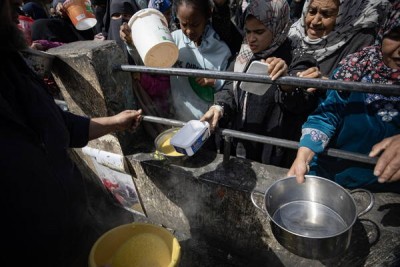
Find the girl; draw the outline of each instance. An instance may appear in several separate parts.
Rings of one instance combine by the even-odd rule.
[[[175,42],[179,49],[179,57],[174,67],[211,70],[225,70],[228,64],[228,60],[231,55],[229,48],[219,37],[210,24],[210,20],[212,9],[212,3],[208,0],[176,0],[173,7],[180,24],[180,29],[173,32],[172,35]],[[178,76],[171,76],[171,89],[172,103],[174,110],[174,117],[179,120],[186,121],[200,118],[208,109],[212,105],[214,93],[222,87],[223,81],[207,78],[198,78]]]
[[[224,89],[216,94],[216,105],[211,107],[201,120],[209,121],[212,129],[216,126],[218,121],[221,117],[236,130],[288,139],[297,139],[300,134],[301,125],[309,113],[315,108],[316,100],[312,95],[307,95],[301,90],[285,93],[280,91],[276,85],[272,85],[264,95],[256,95],[245,91],[240,88],[240,82],[234,82],[225,84]],[[311,57],[305,55],[297,59],[293,59],[289,51],[292,51],[290,42],[287,36],[290,25],[289,12],[289,7],[286,0],[252,0],[245,12],[245,41],[234,63],[233,68],[235,72],[246,72],[251,62],[256,61],[264,61],[269,64],[268,73],[272,80],[287,74],[289,64],[291,64],[289,71],[291,75],[313,66],[315,71],[303,77],[312,78],[318,71],[315,60]],[[281,166],[290,164],[295,155],[279,147],[241,140],[234,140],[235,148],[230,151],[236,151],[236,156],[246,158],[260,162]]]

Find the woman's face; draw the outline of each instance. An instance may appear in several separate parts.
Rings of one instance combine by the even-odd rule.
[[[257,53],[266,49],[271,45],[273,39],[273,35],[271,31],[260,21],[253,16],[250,16],[246,19],[245,24],[245,28],[246,38],[250,48],[253,53]]]
[[[339,9],[339,0],[313,0],[310,4],[305,19],[306,35],[311,39],[316,39],[321,38],[327,35],[334,29]]]
[[[393,30],[383,38],[382,45],[382,50],[383,60],[386,66],[387,66],[393,69],[400,69],[400,27],[398,27]]]
[[[190,5],[183,4],[178,7],[177,12],[177,16],[179,20],[181,29],[184,34],[192,41],[198,45],[200,45],[201,39],[208,20],[206,16],[194,8]]]

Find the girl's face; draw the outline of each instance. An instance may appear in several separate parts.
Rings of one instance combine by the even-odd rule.
[[[386,66],[387,66],[393,69],[400,69],[400,27],[393,30],[383,38],[382,45],[382,50],[383,60]]]
[[[339,9],[339,1],[335,0],[314,0],[310,3],[308,11],[305,18],[305,28],[307,36],[311,39],[318,39],[323,37],[327,35],[334,29]]]
[[[273,39],[273,35],[272,33],[263,23],[253,16],[250,16],[246,19],[245,24],[245,29],[246,37],[248,44],[250,48],[253,53],[257,53],[262,51],[268,48],[271,44]]]
[[[184,3],[178,7],[177,12],[177,16],[179,20],[181,29],[184,34],[192,41],[197,45],[200,45],[202,36],[207,23],[208,19],[207,17],[192,6]]]

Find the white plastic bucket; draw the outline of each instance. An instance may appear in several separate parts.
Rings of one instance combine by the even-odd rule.
[[[129,21],[128,24],[131,29],[133,42],[137,50],[145,65],[149,67],[171,67],[176,61],[178,59],[179,51],[168,28],[167,22],[163,14],[158,10],[151,8],[146,8],[135,13]]]
[[[170,143],[174,147],[177,152],[191,156],[199,150],[202,145],[203,145],[210,135],[209,126],[209,122],[201,122],[198,120],[191,120],[183,127],[171,138]]]
[[[97,22],[97,21],[93,13],[90,0],[66,0],[63,4],[64,7],[70,19],[74,25],[77,30],[87,30],[95,26]]]

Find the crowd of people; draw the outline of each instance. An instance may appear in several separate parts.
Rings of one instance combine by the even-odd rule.
[[[48,259],[49,266],[85,266],[68,256],[88,252],[74,247],[84,229],[76,220],[86,212],[85,207],[76,207],[77,199],[84,203],[86,197],[81,175],[67,154],[67,147],[83,147],[88,141],[112,132],[133,129],[139,125],[142,114],[158,114],[185,121],[194,119],[209,122],[211,130],[222,127],[301,142],[297,151],[236,139],[233,143],[233,155],[289,169],[288,176],[296,176],[298,182],[302,183],[306,174],[312,174],[328,178],[347,188],[366,188],[373,191],[400,192],[400,97],[381,94],[297,87],[272,84],[264,95],[253,94],[243,89],[240,81],[228,81],[215,79],[172,76],[143,75],[137,79],[137,91],[143,110],[127,110],[111,117],[89,118],[75,115],[59,109],[43,86],[43,82],[28,68],[19,51],[28,47],[42,50],[80,40],[114,40],[124,52],[130,64],[143,64],[135,51],[127,21],[139,10],[145,7],[157,9],[163,13],[169,25],[173,39],[179,49],[178,61],[174,67],[245,72],[254,60],[266,63],[265,73],[273,81],[286,75],[299,77],[383,84],[400,85],[400,0],[304,0],[291,5],[285,0],[154,0],[146,1],[124,0],[94,1],[93,6],[98,25],[83,31],[76,29],[66,14],[62,0],[54,0],[52,4],[44,2],[23,2],[19,0],[0,0],[0,30],[3,36],[8,36],[0,45],[2,86],[0,90],[0,118],[4,126],[0,132],[3,151],[0,162],[3,179],[9,183],[6,187],[22,190],[19,196],[26,199],[14,203],[11,191],[1,196],[6,207],[7,229],[20,234],[7,240],[8,249],[30,256],[30,262],[45,266],[43,258]],[[335,148],[379,158],[375,166],[327,156],[323,152],[328,148]],[[30,16],[33,20],[29,42],[18,26],[18,16]],[[23,207],[27,203],[41,208],[30,212]],[[32,245],[44,253],[33,256]],[[30,246],[20,247],[28,241]],[[296,4],[296,11],[289,8]]]

